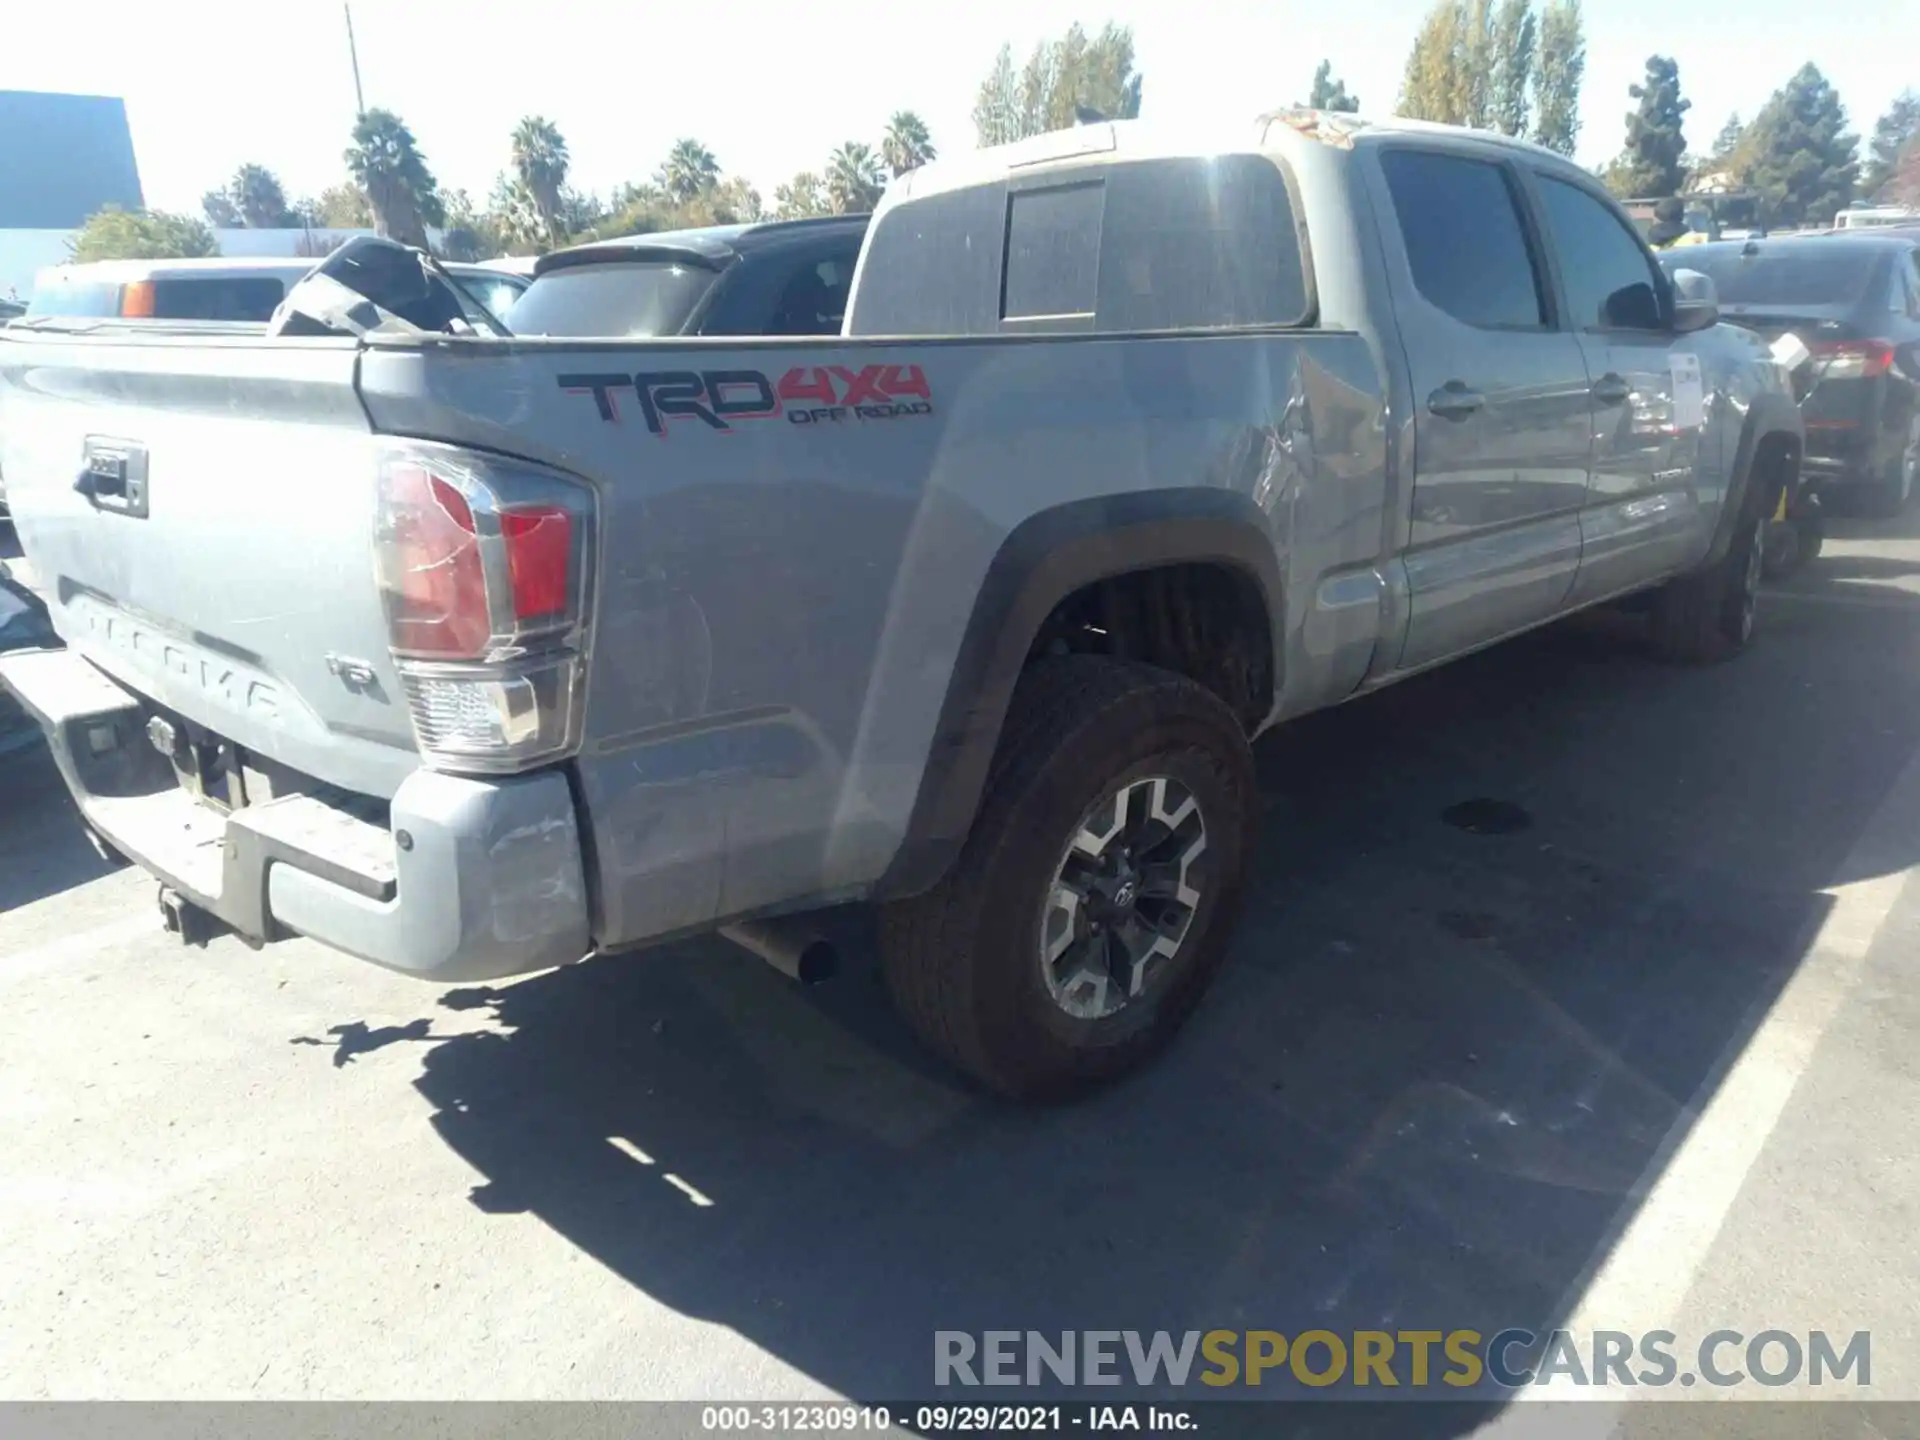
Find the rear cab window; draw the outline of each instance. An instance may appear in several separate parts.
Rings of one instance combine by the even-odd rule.
[[[153,319],[252,322],[267,322],[285,295],[285,281],[275,276],[210,276],[206,277],[157,277],[154,281]]]
[[[512,331],[518,335],[584,338],[643,338],[679,334],[718,277],[719,271],[704,265],[651,259],[630,261],[620,260],[568,265],[538,276],[512,306]]]
[[[184,321],[267,322],[285,295],[285,281],[274,275],[156,275],[144,279],[108,280],[78,276],[62,276],[36,287],[27,314],[68,318],[106,318],[129,313],[126,303],[129,286],[138,286],[145,291],[131,313],[140,318]]]
[[[121,285],[117,282],[60,277],[37,284],[30,298],[26,312],[29,317],[48,316],[82,318],[101,318],[117,316],[119,312]]]
[[[1454,319],[1479,328],[1541,329],[1548,323],[1545,292],[1511,179],[1502,165],[1468,156],[1414,148],[1388,147],[1378,155],[1415,287],[1422,298]]]
[[[1810,244],[1789,250],[1769,250],[1762,241],[1751,255],[1736,250],[1703,254],[1699,248],[1674,264],[1705,273],[1713,281],[1720,304],[1739,307],[1802,306],[1850,308],[1861,302],[1881,269],[1878,251],[1831,239],[1820,244],[1832,247],[1823,253]]]
[[[720,290],[700,318],[699,332],[707,335],[836,336],[841,333],[860,246],[858,234],[748,249],[727,273]]]
[[[853,333],[917,335],[1085,331],[1108,333],[1308,324],[1314,311],[1310,269],[1287,180],[1276,162],[1260,154],[1121,160],[1074,166],[910,200],[883,213],[871,234],[852,319]]]

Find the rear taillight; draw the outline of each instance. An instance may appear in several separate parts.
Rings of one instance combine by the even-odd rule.
[[[418,744],[430,765],[447,770],[514,771],[564,755],[578,744],[595,510],[588,487],[543,468],[425,442],[400,442],[388,449],[380,464],[375,539],[376,575],[388,622],[390,641]]]
[[[155,289],[152,281],[136,281],[124,285],[120,292],[119,314],[123,318],[152,318],[155,313]]]
[[[1812,349],[1821,379],[1846,379],[1871,378],[1889,373],[1893,366],[1894,347],[1890,342],[1882,340],[1842,340],[1813,343]]]

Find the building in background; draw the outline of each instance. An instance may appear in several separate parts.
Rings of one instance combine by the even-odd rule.
[[[124,102],[118,97],[23,91],[0,91],[0,216],[0,298],[13,290],[24,296],[39,267],[65,259],[67,239],[95,212],[109,203],[133,210],[144,207],[144,198]]]

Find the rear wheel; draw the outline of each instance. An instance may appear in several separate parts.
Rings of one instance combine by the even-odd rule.
[[[882,916],[882,965],[897,1006],[926,1043],[987,1086],[1018,1097],[1051,1098],[1117,1077],[1140,1064],[1174,1033],[1203,994],[1226,954],[1257,824],[1257,798],[1250,750],[1238,719],[1212,692],[1172,672],[1098,657],[1071,656],[1043,661],[1022,678],[977,821],[952,869],[931,892],[887,907]]]

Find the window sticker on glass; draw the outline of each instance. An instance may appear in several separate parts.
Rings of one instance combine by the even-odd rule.
[[[1674,425],[1679,429],[1689,429],[1703,426],[1705,418],[1704,386],[1699,356],[1692,353],[1677,353],[1670,356],[1670,369],[1673,387]]]

